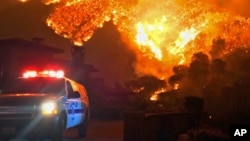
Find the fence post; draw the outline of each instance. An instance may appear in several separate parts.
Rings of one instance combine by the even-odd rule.
[[[143,139],[143,132],[144,116],[144,112],[140,111],[134,111],[136,112],[130,111],[126,111],[128,112],[124,112],[123,116],[124,120],[123,131],[123,141],[142,141]]]

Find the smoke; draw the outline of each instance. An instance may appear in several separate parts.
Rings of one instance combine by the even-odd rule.
[[[250,3],[250,1],[248,0],[202,0],[204,1],[218,7],[218,8],[225,9],[229,12],[236,15],[240,15],[246,17],[250,17],[249,7]]]

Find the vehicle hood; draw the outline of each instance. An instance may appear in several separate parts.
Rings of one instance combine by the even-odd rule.
[[[26,106],[33,105],[37,105],[39,104],[47,99],[55,99],[55,97],[47,94],[37,94],[27,93],[25,94],[1,94],[0,97],[0,106],[23,106],[28,105]]]

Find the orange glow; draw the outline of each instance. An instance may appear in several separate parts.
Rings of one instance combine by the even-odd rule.
[[[159,99],[158,94],[155,94],[151,96],[150,99],[152,101],[157,101]]]
[[[41,0],[47,5],[58,3],[61,1],[59,0]]]
[[[213,39],[219,36],[225,39],[227,44],[225,54],[237,47],[243,47],[250,46],[250,19],[239,16],[232,15],[224,9],[220,9],[213,4],[198,0],[157,0],[159,1],[147,0],[96,0],[42,0],[47,4],[58,3],[47,19],[47,25],[55,31],[55,33],[69,39],[76,45],[81,46],[91,38],[94,33],[98,28],[102,28],[104,23],[111,20],[117,27],[128,46],[136,53],[136,62],[135,67],[137,74],[151,74],[161,78],[167,78],[172,72],[172,66],[179,64],[189,65],[191,56],[195,53],[201,51],[208,54],[211,49]]]
[[[180,89],[179,88],[179,84],[175,84],[174,86],[174,90]]]
[[[161,88],[154,92],[155,93],[151,95],[150,99],[151,101],[155,101],[159,100],[159,94],[164,93],[162,92],[167,92],[167,90],[168,92],[167,87],[163,87],[165,88]]]
[[[28,0],[17,0],[20,2],[24,3],[30,1]]]
[[[167,20],[165,16],[162,16],[160,20],[155,19],[153,23],[145,22],[141,22],[137,23],[135,29],[136,27],[137,32],[135,36],[136,38],[136,43],[138,44],[141,51],[146,50],[148,49],[153,55],[156,59],[161,60],[162,60],[162,50],[160,45],[163,40],[166,37],[162,36],[162,33],[166,32],[167,28],[164,24]]]

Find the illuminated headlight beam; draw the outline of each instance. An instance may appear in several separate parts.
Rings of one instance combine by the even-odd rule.
[[[57,114],[57,107],[55,102],[53,101],[48,101],[43,103],[42,102],[41,109],[42,115],[48,115]]]

